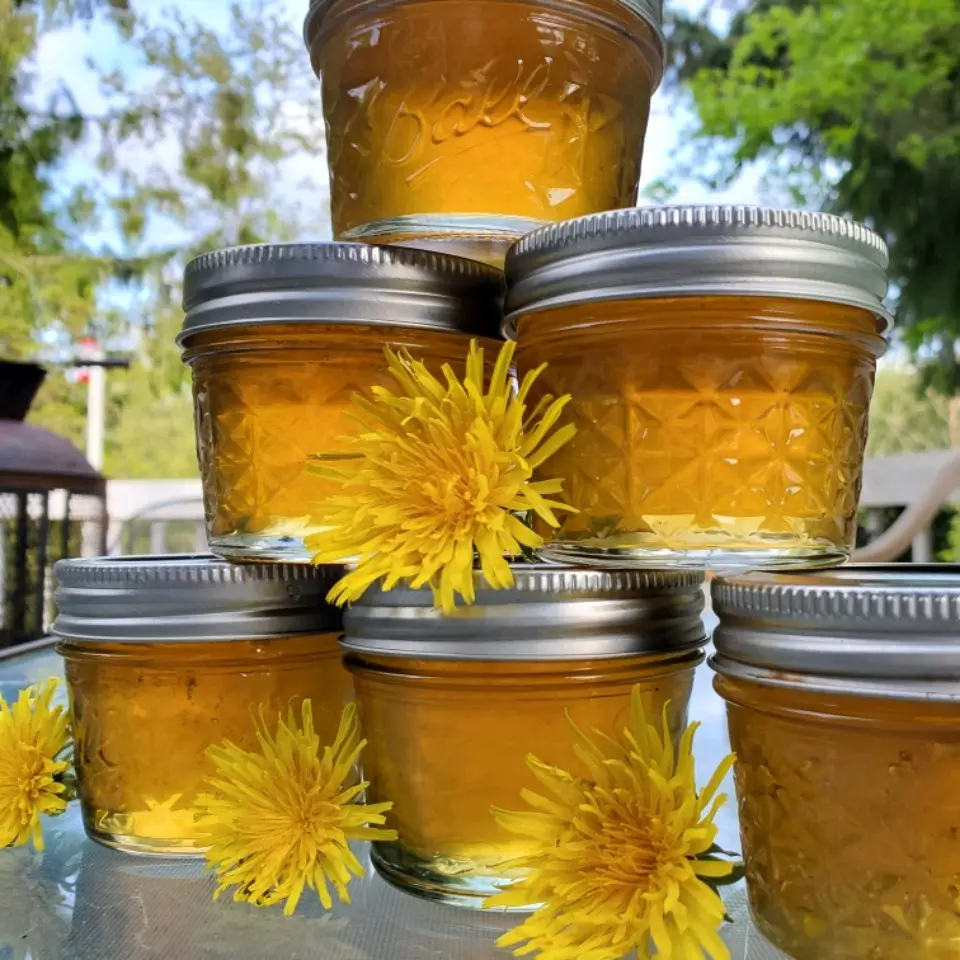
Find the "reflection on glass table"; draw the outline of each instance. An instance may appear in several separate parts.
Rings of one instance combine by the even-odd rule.
[[[368,873],[350,886],[351,903],[325,912],[315,898],[305,895],[294,917],[284,918],[280,908],[262,909],[232,902],[227,894],[218,902],[211,901],[215,885],[199,863],[188,860],[130,857],[97,845],[84,836],[78,807],[74,803],[64,816],[43,823],[47,849],[42,855],[25,848],[0,851],[0,960],[210,960],[221,957],[244,960],[503,960],[512,954],[495,946],[496,938],[516,922],[516,915],[467,911],[416,899],[389,886],[372,871],[366,849],[357,852]],[[697,675],[690,715],[702,723],[696,744],[701,783],[728,749],[723,704],[712,691],[710,671],[704,666]],[[784,955],[765,942],[749,921],[742,885],[727,889],[725,897],[734,922],[721,931],[735,960],[784,960]],[[8,698],[24,685],[62,672],[51,645],[0,658],[0,692]],[[728,784],[730,802],[718,818],[721,846],[740,849],[732,787]]]

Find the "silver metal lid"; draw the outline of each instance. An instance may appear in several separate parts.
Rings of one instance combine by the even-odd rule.
[[[791,574],[756,573],[715,579],[712,586],[713,608],[720,621],[714,636],[716,652],[710,663],[718,673],[770,685],[826,692],[901,699],[960,700],[960,566],[847,565],[833,570]]]
[[[344,567],[283,564],[230,564],[209,555],[164,555],[62,560],[55,565],[57,615],[51,632],[66,640],[114,642],[181,642],[214,641],[338,632],[342,627],[341,611],[325,602],[325,594],[344,571]]]
[[[651,29],[660,54],[660,72],[653,77],[655,88],[661,82],[666,52],[666,43],[662,25],[664,0],[612,0],[613,4],[618,4],[644,20]],[[324,21],[337,0],[311,0],[303,25],[303,36],[307,49],[310,51],[326,25]],[[595,6],[588,0],[540,0],[540,6],[550,9],[560,9],[577,11],[587,15],[593,13],[596,17]],[[359,8],[375,6],[376,0],[351,0],[348,9],[355,14]]]
[[[237,325],[284,322],[368,324],[459,332],[498,339],[502,313],[503,274],[492,267],[454,256],[421,250],[334,242],[251,245],[214,251],[191,260],[185,268],[183,302],[186,317],[177,343],[196,333]]]
[[[616,210],[555,224],[530,233],[511,248],[506,259],[507,285],[505,335],[514,336],[520,315],[598,301],[705,296],[761,296],[822,301],[859,307],[877,316],[879,333],[889,328],[893,317],[882,302],[887,290],[888,247],[876,233],[850,220],[829,214],[746,206],[678,206]]]
[[[626,656],[641,653],[677,655],[700,648],[706,641],[701,615],[703,607],[702,574],[691,572],[619,571],[589,570],[538,564],[517,564],[512,567],[516,581],[512,589],[492,590],[477,573],[476,604],[458,607],[454,614],[445,616],[434,607],[430,589],[369,590],[345,612],[343,646],[350,652],[417,658],[480,660],[555,660]]]

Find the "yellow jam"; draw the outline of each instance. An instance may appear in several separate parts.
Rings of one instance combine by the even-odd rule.
[[[567,714],[586,733],[597,730],[612,736],[629,725],[629,701],[633,684],[640,684],[652,716],[658,717],[669,700],[671,736],[678,737],[684,726],[694,670],[700,653],[676,657],[649,655],[599,660],[518,662],[416,660],[374,655],[349,655],[346,662],[353,675],[364,733],[369,742],[361,760],[369,802],[393,801],[387,824],[399,831],[399,843],[375,844],[375,859],[382,872],[402,886],[451,902],[472,905],[517,875],[504,864],[519,851],[522,841],[496,824],[490,808],[525,809],[521,789],[543,790],[525,764],[528,753],[571,772],[586,774],[574,752]]]
[[[321,743],[333,743],[342,708],[352,695],[351,679],[341,662],[335,633],[255,640],[191,643],[106,643],[62,642],[59,648],[65,659],[75,737],[76,767],[83,818],[88,833],[97,841],[133,852],[164,854],[202,853],[205,843],[195,824],[193,803],[212,767],[204,755],[206,748],[227,739],[247,750],[258,750],[252,716],[262,706],[271,723],[303,698],[311,698],[315,725]]]
[[[727,701],[732,748],[737,753],[736,782],[750,905],[761,930],[775,945],[798,960],[955,960],[960,954],[960,711],[955,704],[842,697],[802,691],[785,691],[722,677],[715,679],[716,689]]]
[[[334,237],[346,238],[370,223],[406,217],[430,217],[436,229],[422,228],[422,237],[457,232],[457,215],[503,218],[502,231],[525,232],[533,221],[555,221],[635,203],[651,94],[662,68],[652,29],[622,3],[600,0],[585,3],[515,2],[508,0],[398,0],[358,5],[334,4],[312,49],[313,67],[322,74],[331,184]]]
[[[341,438],[356,431],[352,395],[369,395],[374,385],[394,386],[387,372],[383,346],[407,350],[437,373],[444,362],[461,371],[470,341],[465,334],[393,327],[334,324],[253,324],[190,336],[183,359],[192,367],[195,399],[199,457],[211,550],[230,559],[306,560],[308,556],[300,539],[308,531],[311,506],[334,490],[330,482],[317,477],[308,470],[309,456],[342,450]],[[487,355],[493,363],[498,344],[490,340]]]
[[[871,313],[854,308],[809,301],[717,297],[605,302],[531,314],[519,320],[517,361],[519,374],[546,363],[534,393],[573,396],[564,416],[577,427],[576,437],[542,466],[539,478],[562,478],[565,498],[580,512],[561,515],[562,524],[544,555],[572,562],[708,566],[805,566],[836,563],[848,557],[854,542],[863,456],[876,359],[884,346]]]

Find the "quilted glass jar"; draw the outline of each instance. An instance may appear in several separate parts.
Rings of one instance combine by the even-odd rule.
[[[960,574],[956,567],[889,567],[865,565],[807,574],[753,574],[713,582],[714,608],[721,622],[715,634],[715,687],[726,701],[731,745],[737,756],[735,775],[750,908],[761,930],[775,945],[797,960],[954,960],[960,944],[960,626]]]
[[[776,567],[832,565],[848,557],[853,545],[869,406],[877,357],[882,354],[888,317],[880,302],[886,288],[886,250],[879,236],[838,217],[754,208],[696,207],[613,212],[538,231],[515,245],[508,260],[507,332],[518,339],[517,363],[520,375],[546,362],[534,392],[572,396],[564,415],[578,427],[576,437],[540,468],[540,478],[562,478],[565,496],[579,512],[565,515],[542,555],[552,560],[613,566]]]
[[[501,274],[491,268],[458,258],[409,250],[389,250],[357,244],[283,244],[230,249],[202,256],[187,265],[184,290],[185,321],[179,342],[193,375],[197,443],[210,549],[224,558],[300,562],[310,559],[302,540],[310,530],[310,506],[331,492],[331,484],[308,470],[308,457],[342,449],[342,438],[358,429],[350,416],[353,394],[369,394],[375,385],[390,386],[383,349],[407,350],[437,373],[444,362],[462,368],[472,335],[489,339],[489,361],[494,362],[501,314]]]
[[[508,244],[537,225],[635,203],[651,95],[664,72],[660,0],[366,0],[313,0],[306,20],[305,36],[315,71],[321,76],[327,131],[334,237],[438,248],[502,265]]]
[[[521,790],[538,786],[525,761],[529,754],[573,772],[585,774],[574,752],[574,739],[566,714],[583,730],[618,735],[629,723],[631,690],[639,683],[650,715],[659,719],[668,700],[670,734],[676,738],[684,727],[694,671],[705,642],[699,574],[606,573],[533,565],[515,565],[515,588],[495,591],[478,582],[477,604],[444,617],[434,607],[430,590],[370,591],[345,613],[345,661],[353,676],[364,735],[369,741],[361,760],[369,802],[393,801],[387,824],[399,832],[399,841],[374,843],[373,863],[387,879],[412,893],[450,903],[479,908],[484,898],[519,875],[508,865],[523,843],[496,823],[490,808],[523,809]]]
[[[128,852],[170,855],[202,855],[206,841],[194,821],[194,800],[214,768],[205,756],[206,747],[228,740],[248,750],[258,750],[252,712],[262,708],[269,722],[309,697],[320,743],[334,742],[343,705],[352,698],[351,678],[343,667],[337,639],[341,624],[340,612],[326,604],[323,597],[343,569],[337,567],[233,565],[208,557],[174,556],[63,560],[56,565],[58,615],[53,626],[64,661],[72,715],[79,794],[85,830],[96,841]]]

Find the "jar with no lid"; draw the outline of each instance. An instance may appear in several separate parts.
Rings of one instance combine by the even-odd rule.
[[[653,7],[641,17],[636,5],[609,0],[587,2],[487,0],[393,0],[366,5],[318,4],[307,20],[306,33],[315,70],[322,76],[331,178],[334,235],[339,238],[431,246],[462,255],[479,256],[500,267],[508,244],[539,224],[635,203],[651,95],[662,74],[662,39]]]

